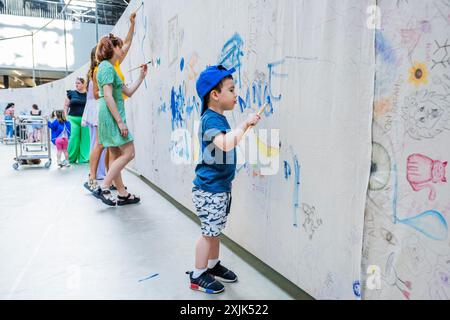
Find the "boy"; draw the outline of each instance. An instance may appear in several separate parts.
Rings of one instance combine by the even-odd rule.
[[[190,277],[190,288],[208,293],[219,293],[224,291],[224,285],[216,279],[226,282],[237,282],[237,277],[232,271],[221,265],[219,259],[220,235],[226,223],[231,204],[231,185],[235,175],[236,165],[236,153],[235,148],[243,136],[246,129],[257,124],[260,119],[260,115],[252,114],[232,132],[223,111],[233,110],[237,99],[233,78],[234,68],[228,70],[221,65],[209,67],[201,73],[196,85],[197,91],[202,101],[201,123],[199,133],[199,137],[201,144],[201,155],[200,162],[196,168],[196,176],[192,193],[192,198],[201,222],[202,235],[198,241],[196,247],[195,270],[188,273]]]

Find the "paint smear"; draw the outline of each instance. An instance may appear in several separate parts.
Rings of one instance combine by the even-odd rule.
[[[241,59],[244,55],[243,48],[244,43],[241,37],[238,33],[235,33],[224,45],[221,51],[221,54],[218,63],[222,65],[228,69],[235,67],[238,71],[238,77],[237,81],[240,88],[242,88],[241,75]]]
[[[285,179],[288,180],[291,175],[291,169],[290,164],[286,161],[284,161],[284,169]]]
[[[185,99],[184,94],[182,88],[181,84],[177,92],[174,87],[172,87],[171,94],[171,101],[170,105],[172,117],[172,131],[176,128],[182,127],[183,123],[182,112],[183,114],[183,107],[185,104]]]
[[[393,205],[394,223],[400,223],[412,228],[418,231],[424,235],[434,240],[438,240],[442,241],[447,239],[448,235],[448,227],[447,223],[445,219],[439,211],[433,210],[428,210],[410,218],[399,219],[397,215],[398,184],[397,170],[397,166],[394,164],[393,171],[393,179],[394,183],[393,190]]]
[[[299,164],[297,155],[294,155],[293,159],[294,163],[294,169],[295,177],[294,184],[293,205],[293,225],[294,227],[298,227],[298,218],[299,202],[299,198],[300,178],[300,166]]]
[[[140,280],[137,282],[142,282],[153,278],[159,275],[160,274],[152,274],[154,275],[150,275],[150,276]]]
[[[265,157],[268,158],[279,156],[280,150],[279,148],[275,147],[269,146],[265,143],[257,136],[256,138],[257,140],[258,152]]]
[[[180,71],[182,72],[184,70],[185,62],[184,58],[182,58],[180,62]]]
[[[377,30],[375,39],[376,43],[376,49],[377,55],[379,55],[382,59],[385,62],[392,65],[396,65],[397,61],[397,59],[395,55],[395,51],[388,42],[381,31]]]

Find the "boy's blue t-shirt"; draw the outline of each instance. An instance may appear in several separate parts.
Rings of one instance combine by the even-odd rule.
[[[205,191],[213,193],[231,192],[232,181],[235,177],[236,165],[236,150],[234,149],[228,152],[223,151],[214,145],[213,141],[216,136],[221,133],[228,133],[231,129],[226,117],[208,108],[201,118],[199,133],[199,140],[201,143],[200,163],[196,166],[196,177],[193,182],[195,186]]]

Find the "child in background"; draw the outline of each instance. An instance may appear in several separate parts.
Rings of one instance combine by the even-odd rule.
[[[14,103],[8,103],[7,107],[5,109],[4,114],[4,118],[6,125],[6,137],[9,138],[13,138],[14,132],[14,127],[13,123],[14,111],[15,111],[14,107],[15,107]]]
[[[33,123],[30,127],[29,129],[29,133],[28,142],[33,143],[42,141],[41,140],[41,135],[42,125],[39,123],[37,123],[41,121],[38,119],[33,119]],[[32,109],[30,112],[30,116],[35,117],[40,117],[42,114],[42,112],[36,104],[32,104]]]
[[[56,119],[52,122],[48,121],[48,126],[52,132],[52,143],[56,146],[57,150],[57,162],[60,167],[65,166],[69,166],[69,155],[67,150],[68,146],[68,142],[70,137],[71,131],[71,123],[66,119],[65,114],[63,110],[55,110]],[[64,152],[65,160],[61,162],[61,156]]]

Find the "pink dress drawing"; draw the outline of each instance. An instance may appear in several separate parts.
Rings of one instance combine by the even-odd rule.
[[[422,154],[411,154],[407,160],[407,179],[414,191],[419,191],[428,188],[429,190],[429,200],[435,200],[436,194],[435,185],[439,183],[446,183],[446,171],[447,161],[434,160]]]

